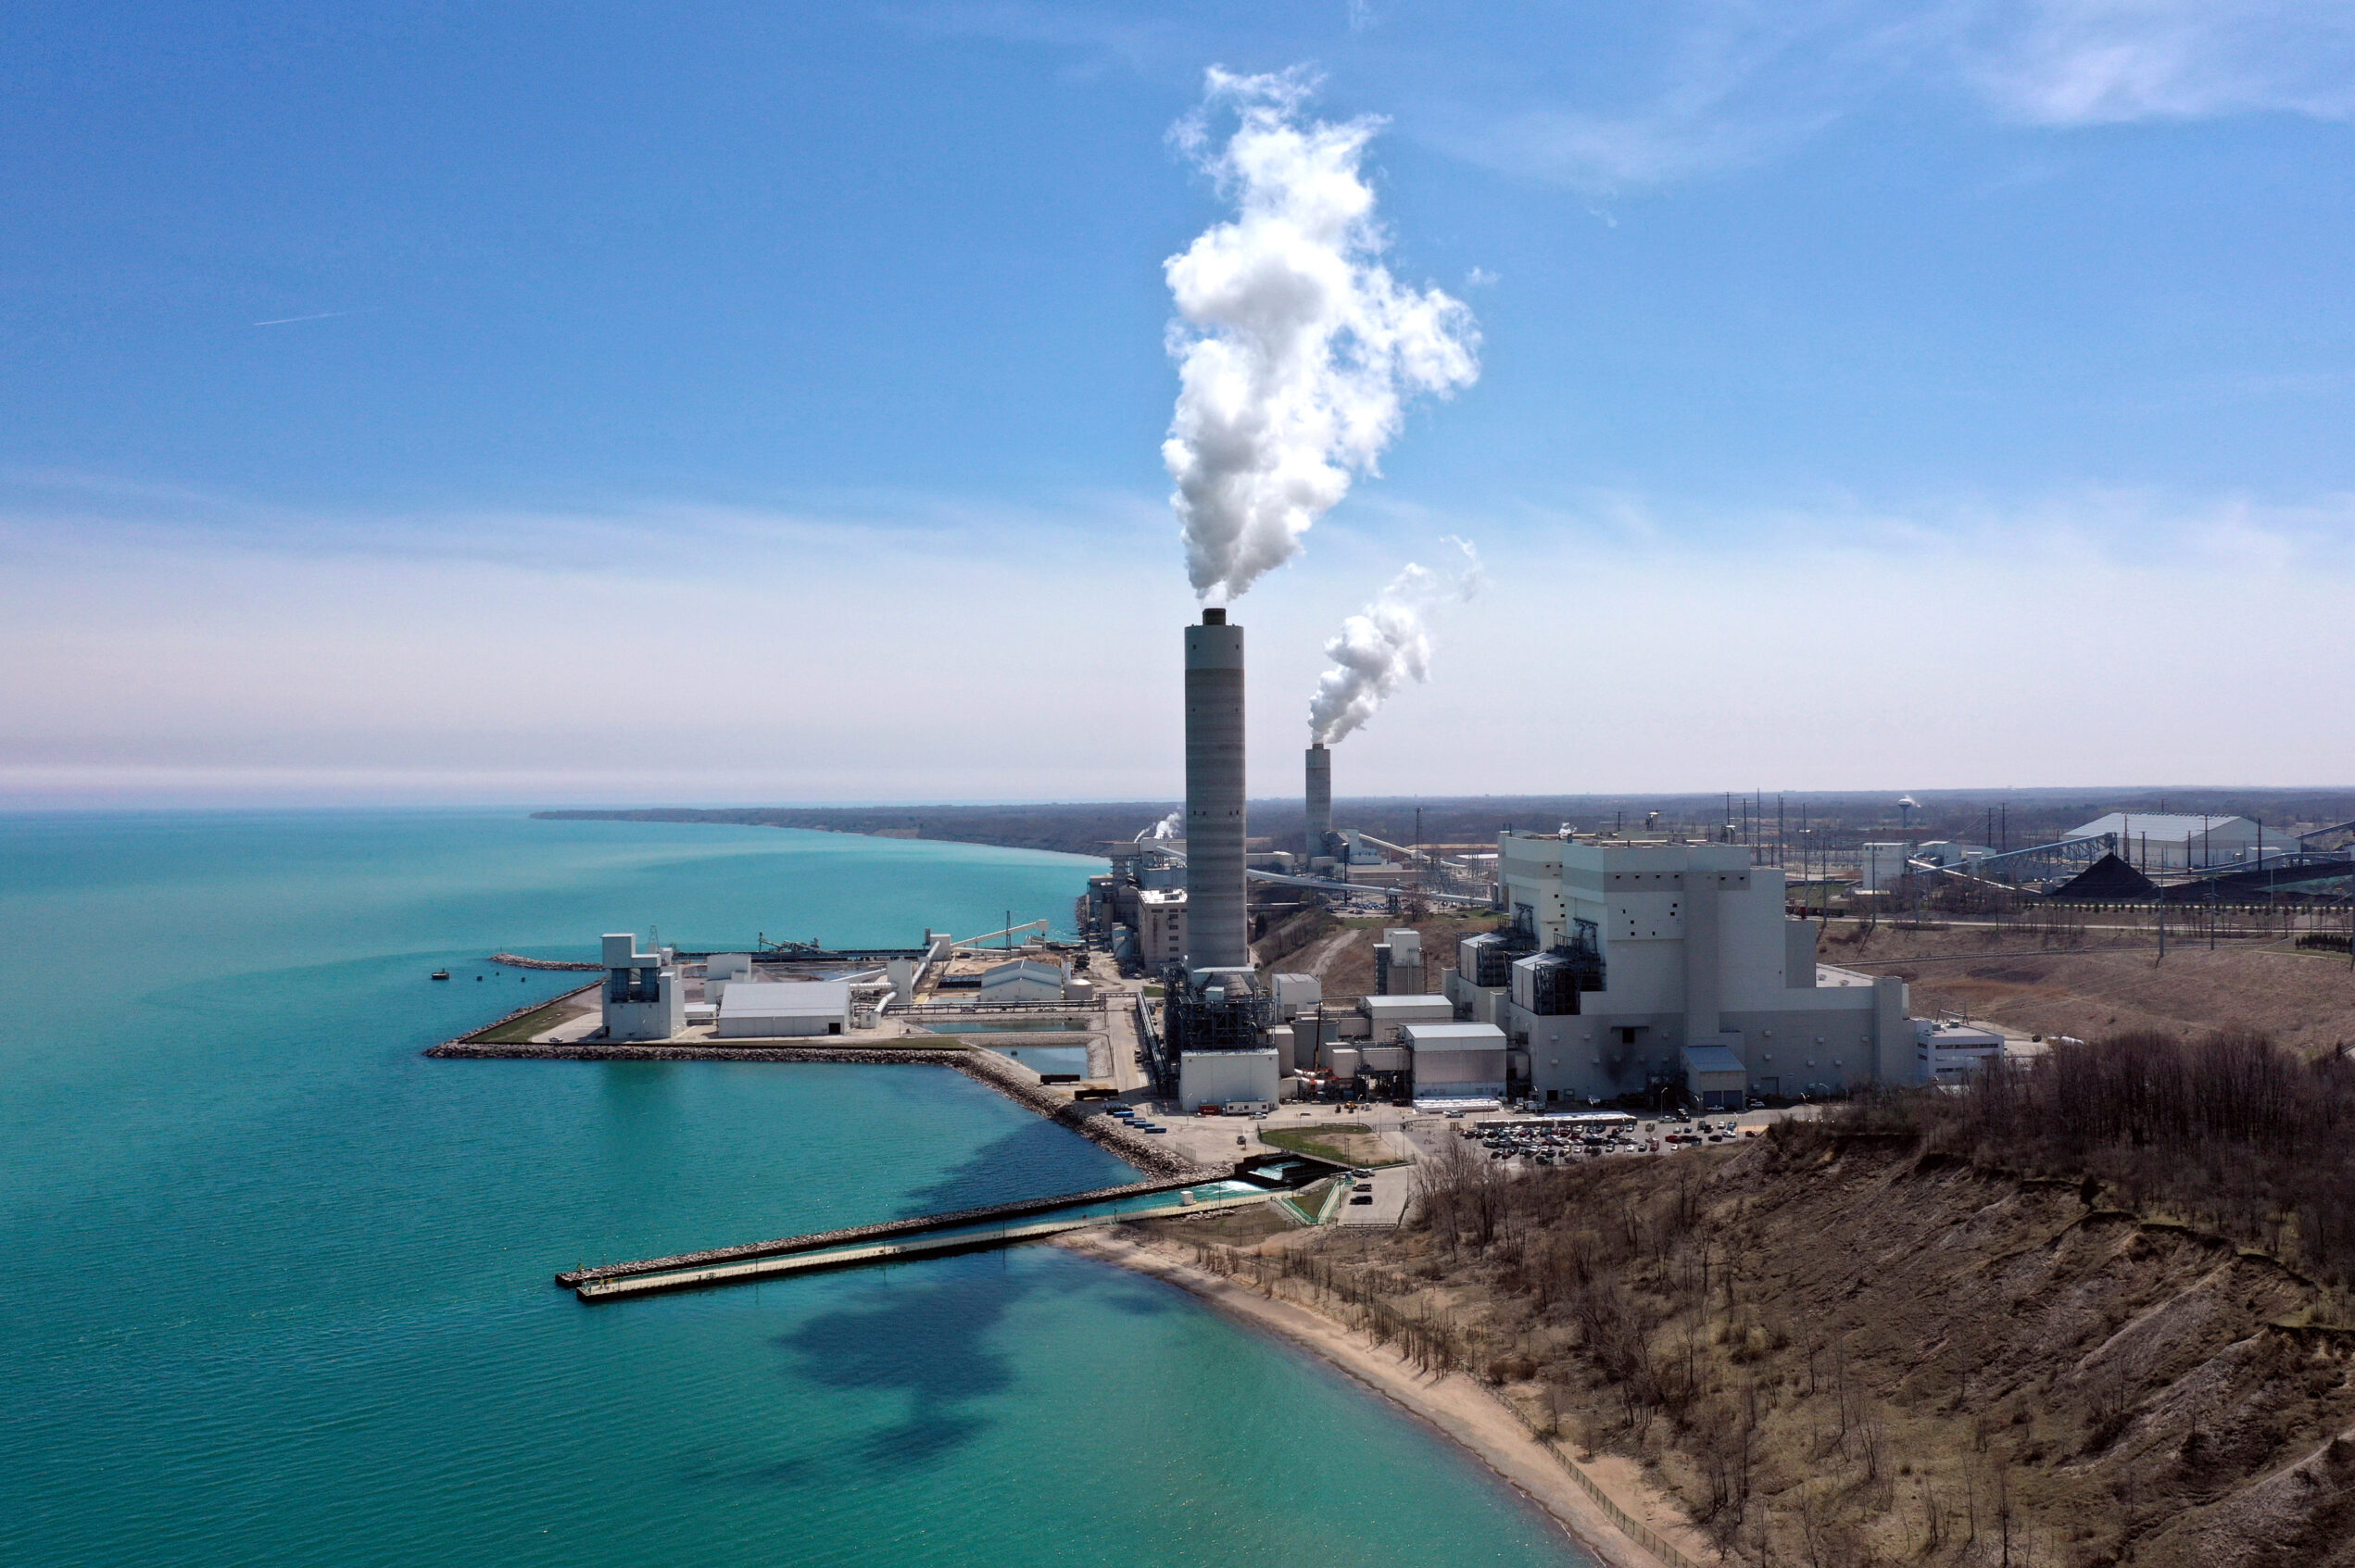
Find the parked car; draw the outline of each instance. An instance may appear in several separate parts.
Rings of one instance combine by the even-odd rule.
[[[1350,1205],[1370,1205],[1374,1202],[1371,1195],[1360,1194],[1352,1197],[1349,1200]]]

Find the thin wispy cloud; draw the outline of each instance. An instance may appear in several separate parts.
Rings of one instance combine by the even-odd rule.
[[[2355,117],[2355,5],[2336,0],[1797,0],[1766,7],[1748,0],[1669,0],[1615,27],[1615,55],[1597,61],[1578,24],[1497,26],[1433,55],[1429,29],[1350,5],[1325,38],[1295,19],[1265,23],[1258,42],[1270,51],[1315,55],[1340,81],[1392,107],[1398,132],[1476,166],[1604,196],[1635,193],[1769,164],[1880,103],[1907,94],[1944,101],[1968,118],[2054,129],[2273,113],[2334,120]],[[1149,77],[1171,78],[1191,59],[1235,46],[1235,33],[1108,8],[1029,2],[946,6],[904,13],[918,30],[1046,45]]]
[[[2340,120],[2355,113],[2355,8],[2339,0],[2036,0],[2034,4],[1992,7],[1963,51],[1965,70],[2000,113],[2029,123],[2061,127],[2270,112]]]
[[[65,560],[112,550],[135,555],[188,550],[333,563],[404,560],[507,565],[572,575],[601,573],[686,580],[749,561],[815,557],[901,570],[909,560],[960,556],[979,541],[1020,536],[1097,558],[1149,555],[1165,513],[1158,496],[1082,491],[1029,503],[879,489],[826,492],[768,507],[647,496],[593,508],[485,505],[429,509],[304,507],[244,495],[68,471],[0,468],[0,560]]]
[[[281,326],[330,320],[349,316],[354,313],[349,311],[331,311],[251,322],[251,326],[257,328]]]

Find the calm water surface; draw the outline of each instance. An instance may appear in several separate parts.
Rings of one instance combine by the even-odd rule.
[[[756,934],[880,946],[1044,915],[1060,927],[1094,862],[1051,855],[749,828],[528,821],[514,813],[0,817],[0,1560],[11,1564],[1546,1564],[1583,1562],[1547,1522],[1449,1448],[1313,1361],[1228,1324],[1166,1287],[1046,1248],[588,1309],[548,1282],[558,1268],[1126,1180],[1127,1166],[944,1069],[426,1061],[422,1047],[579,979],[482,965],[490,950],[586,958],[599,932],[649,926],[684,947],[745,947]]]

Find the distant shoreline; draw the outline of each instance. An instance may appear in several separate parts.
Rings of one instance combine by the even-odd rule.
[[[530,812],[531,820],[628,822],[784,828],[915,842],[948,843],[1071,855],[1102,860],[1106,841],[1133,838],[1140,822],[1150,823],[1174,809],[1165,803],[1131,807],[1116,805],[1092,807],[859,809],[548,809]]]

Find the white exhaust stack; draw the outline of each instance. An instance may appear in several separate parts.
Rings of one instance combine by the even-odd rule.
[[[1303,852],[1309,860],[1326,854],[1325,840],[1331,828],[1331,753],[1324,742],[1318,740],[1308,748],[1305,755],[1305,794],[1306,823]]]
[[[1188,971],[1250,967],[1245,891],[1244,658],[1242,627],[1228,625],[1225,608],[1204,608],[1201,625],[1187,627],[1185,640],[1186,795]]]

